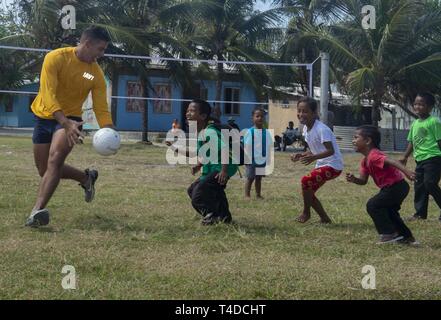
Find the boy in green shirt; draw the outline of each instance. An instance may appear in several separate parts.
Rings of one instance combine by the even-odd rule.
[[[414,104],[414,110],[419,118],[412,123],[408,138],[409,144],[403,157],[400,161],[405,165],[412,151],[417,165],[416,170],[415,192],[414,203],[416,212],[409,220],[427,219],[429,193],[433,197],[437,205],[441,210],[441,191],[439,184],[441,173],[441,123],[438,118],[431,116],[431,112],[435,104],[435,99],[433,95],[428,93],[422,93],[417,95]]]
[[[222,133],[210,120],[211,107],[207,101],[195,99],[190,104],[187,110],[186,115],[188,121],[196,121],[197,125],[198,141],[197,146],[198,164],[192,168],[192,174],[194,175],[202,169],[201,176],[187,190],[189,196],[196,211],[203,216],[202,225],[209,225],[221,222],[230,223],[232,219],[227,198],[225,193],[225,189],[229,178],[236,174],[239,165],[232,164],[231,157],[228,157],[228,163],[222,163],[222,151],[230,146],[222,141]],[[212,157],[209,152],[215,149],[203,147],[210,142],[210,147],[217,144],[217,155]],[[216,140],[212,145],[211,138]],[[185,156],[190,157],[187,151]]]

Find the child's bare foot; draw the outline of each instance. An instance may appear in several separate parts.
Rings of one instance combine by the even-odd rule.
[[[264,199],[261,195],[257,195],[257,199],[262,200]]]
[[[245,200],[251,200],[251,196],[250,195],[246,195],[244,196]]]
[[[303,213],[303,214],[299,216],[296,220],[297,222],[302,223],[306,223],[310,218],[311,217],[310,214],[307,214]]]

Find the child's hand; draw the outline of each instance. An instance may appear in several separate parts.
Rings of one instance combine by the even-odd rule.
[[[399,162],[405,166],[406,166],[407,162],[407,158],[404,157],[398,160],[398,162]]]
[[[229,178],[227,171],[223,170],[215,176],[215,179],[217,179],[219,184],[222,185],[226,185],[227,182]]]
[[[172,145],[172,141],[165,141],[165,143],[167,146],[171,146]]]
[[[356,178],[353,174],[349,173],[346,173],[346,178],[347,182],[354,183],[355,183],[356,179]]]
[[[192,170],[192,174],[193,176],[200,171],[201,167],[200,165],[195,165],[197,166],[193,166],[191,170]]]
[[[291,156],[291,160],[294,162],[296,162],[300,160],[302,156],[302,154],[300,153],[293,153]]]
[[[300,162],[305,165],[309,165],[310,164],[316,160],[315,155],[314,156],[311,152],[307,152],[303,154],[302,154]]]
[[[411,181],[415,181],[416,179],[416,174],[415,172],[410,170],[405,170],[407,171],[404,171],[405,176]]]

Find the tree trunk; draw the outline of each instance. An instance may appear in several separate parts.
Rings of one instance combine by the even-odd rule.
[[[384,76],[381,74],[377,77],[376,82],[374,97],[374,103],[372,107],[372,111],[371,115],[372,119],[372,125],[378,127],[378,122],[381,121],[381,115],[380,111],[381,111],[382,102],[384,95],[384,85],[385,81]]]
[[[376,98],[372,107],[371,116],[372,125],[378,127],[378,122],[381,121],[381,117],[380,113],[382,102],[381,104],[381,99]]]

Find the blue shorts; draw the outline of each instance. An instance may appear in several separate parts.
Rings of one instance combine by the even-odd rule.
[[[34,144],[49,144],[52,142],[52,138],[54,134],[57,130],[62,129],[62,127],[57,120],[49,119],[44,119],[34,116],[35,120],[35,124],[33,134],[32,140]],[[82,119],[79,117],[72,117],[70,116],[66,118],[79,122],[82,122]],[[82,126],[80,126],[78,130],[82,130]]]

